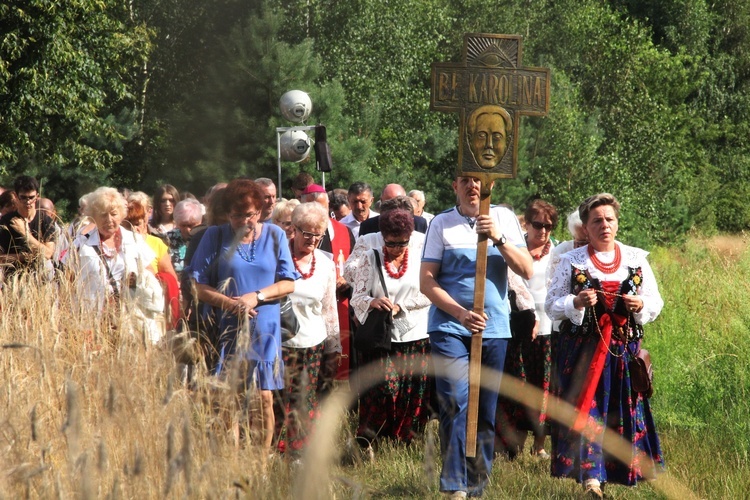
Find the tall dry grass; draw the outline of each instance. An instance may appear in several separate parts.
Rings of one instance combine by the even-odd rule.
[[[188,390],[181,380],[171,352],[149,344],[132,326],[127,311],[115,311],[112,329],[106,319],[95,320],[89,312],[80,310],[73,299],[68,279],[48,285],[29,275],[7,284],[0,298],[0,371],[2,375],[0,441],[2,448],[0,490],[10,497],[96,497],[225,496],[237,491],[270,489],[262,478],[271,469],[249,438],[238,445],[233,427],[250,434],[240,398],[227,388],[213,382],[203,373],[197,376],[197,390]]]

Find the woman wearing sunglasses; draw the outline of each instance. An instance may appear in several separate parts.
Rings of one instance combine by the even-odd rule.
[[[544,459],[549,459],[550,455],[545,449],[545,440],[549,430],[547,419],[547,410],[552,372],[552,364],[551,321],[544,311],[545,301],[547,293],[546,274],[550,258],[550,252],[554,246],[551,237],[551,232],[558,224],[558,212],[554,206],[542,200],[536,199],[527,206],[524,214],[527,232],[525,238],[528,250],[533,260],[533,274],[527,283],[533,299],[537,321],[530,338],[524,338],[522,332],[517,332],[513,340],[509,342],[504,372],[541,390],[540,396],[533,406],[526,406],[505,398],[501,398],[498,409],[498,435],[504,441],[505,451],[510,458],[514,458],[522,449],[529,431],[533,432],[534,440],[530,450],[531,455]]]
[[[319,413],[320,389],[319,376],[324,353],[341,352],[339,321],[336,299],[336,271],[334,262],[318,249],[327,229],[327,212],[319,203],[309,202],[297,205],[291,213],[292,237],[289,245],[295,268],[301,277],[295,283],[295,289],[290,295],[293,310],[299,323],[299,332],[283,344],[282,353],[286,370],[285,387],[282,393],[282,408],[277,408],[278,419],[279,451],[285,452],[293,464],[299,460],[303,447]]]
[[[389,209],[385,203],[379,219],[380,232],[361,237],[379,239],[380,243],[365,254],[354,272],[353,295],[350,303],[359,322],[364,324],[370,312],[376,309],[390,311],[394,319],[391,334],[391,349],[374,354],[363,360],[370,371],[368,378],[375,377],[379,382],[373,387],[360,394],[358,442],[371,453],[371,444],[378,438],[389,438],[407,443],[423,429],[430,415],[429,406],[431,394],[427,371],[430,348],[427,330],[430,301],[420,292],[419,283],[420,261],[425,235],[414,230],[413,213],[402,208]],[[382,289],[381,272],[387,290]]]

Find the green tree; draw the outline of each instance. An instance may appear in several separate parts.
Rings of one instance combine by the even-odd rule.
[[[20,173],[35,175],[42,180],[46,195],[59,200],[74,199],[80,194],[79,189],[105,181],[107,172],[120,158],[122,144],[134,136],[138,86],[141,66],[150,48],[149,31],[132,17],[128,2],[116,0],[78,0],[74,2],[58,0],[3,1],[0,5],[0,121],[0,169],[7,180]]]

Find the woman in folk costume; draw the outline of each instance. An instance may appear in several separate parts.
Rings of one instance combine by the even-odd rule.
[[[653,321],[661,311],[663,304],[652,270],[646,259],[647,251],[624,245],[615,240],[618,228],[619,204],[612,194],[603,193],[590,197],[578,208],[590,243],[564,255],[551,279],[546,304],[546,311],[553,320],[562,320],[557,359],[559,383],[558,396],[576,407],[576,420],[570,427],[556,423],[552,431],[557,443],[552,458],[552,476],[571,477],[582,483],[588,496],[601,498],[604,483],[611,482],[634,486],[639,479],[653,478],[656,472],[663,470],[664,464],[648,398],[632,389],[629,362],[638,352],[643,334],[643,324]],[[607,427],[631,445],[632,454],[626,464],[606,453],[609,443],[604,434]]]

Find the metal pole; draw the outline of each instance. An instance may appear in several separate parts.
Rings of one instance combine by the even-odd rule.
[[[280,139],[280,133],[277,128],[277,157],[278,179],[278,183],[277,188],[278,192],[277,196],[279,199],[282,198],[282,183],[281,162]]]

